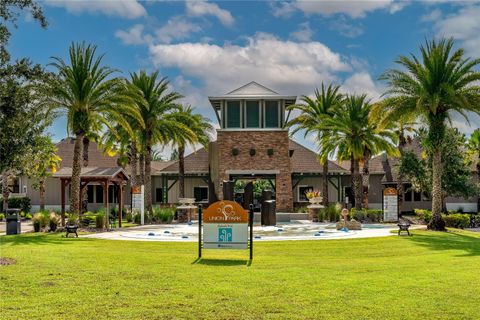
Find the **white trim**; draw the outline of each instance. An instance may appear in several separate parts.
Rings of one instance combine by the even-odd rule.
[[[473,202],[459,203],[446,202],[446,206],[447,210],[454,210],[459,211],[457,210],[461,207],[462,208],[464,212],[478,212],[480,208],[477,208],[477,203]]]
[[[308,202],[308,199],[304,201],[302,200],[300,200],[300,188],[302,187],[306,187],[310,188],[310,186],[313,191],[314,187],[310,185],[297,185],[297,202],[301,203],[305,203]]]

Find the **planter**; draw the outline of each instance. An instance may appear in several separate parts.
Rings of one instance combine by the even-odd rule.
[[[322,198],[320,197],[313,197],[315,198],[310,198],[309,201],[311,204],[320,204],[322,202]]]
[[[50,230],[51,232],[55,232],[57,229],[57,225],[55,224],[50,224]]]

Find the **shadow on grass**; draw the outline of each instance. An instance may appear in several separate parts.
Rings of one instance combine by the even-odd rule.
[[[455,231],[444,232],[424,231],[422,232],[415,232],[413,237],[404,237],[414,243],[433,250],[454,250],[463,251],[466,253],[460,256],[480,256],[480,238],[474,235],[470,235],[467,233]]]
[[[246,266],[250,266],[251,264],[251,260],[231,259],[208,259],[198,258],[191,263],[193,264],[197,264],[215,266],[242,266],[242,265]]]
[[[69,238],[65,238],[65,233],[64,232],[60,233],[30,233],[17,235],[5,236],[0,236],[0,244],[5,245],[38,245],[61,244],[72,244],[75,242],[84,242],[91,241],[91,239],[83,238],[77,238],[70,236]]]

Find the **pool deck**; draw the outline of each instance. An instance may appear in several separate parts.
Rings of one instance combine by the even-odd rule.
[[[362,230],[345,232],[335,230],[333,223],[313,223],[309,221],[299,220],[288,223],[282,223],[275,226],[254,226],[254,241],[279,241],[302,240],[318,240],[351,239],[393,236],[397,234],[390,231],[399,229],[395,224],[380,224],[366,225]],[[80,237],[87,238],[92,238],[114,240],[149,241],[180,242],[198,242],[198,224],[195,223],[190,225],[182,224],[147,225],[106,232],[83,235]],[[423,226],[412,226],[412,229],[425,227]]]

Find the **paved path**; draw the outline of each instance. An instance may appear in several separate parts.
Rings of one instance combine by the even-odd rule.
[[[30,220],[28,221],[22,221],[21,224],[21,233],[29,232],[33,231],[33,225]],[[0,222],[0,235],[5,235],[6,233],[6,222],[4,221],[2,222]]]
[[[261,226],[254,226],[254,235],[255,241],[276,241],[299,240],[315,240],[348,239],[391,236],[397,234],[390,231],[399,229],[396,225],[388,224],[365,225],[364,230],[346,232],[338,231],[333,228],[334,224],[318,223],[312,223],[308,221],[297,221],[292,223],[286,223],[276,226],[267,227]],[[185,224],[171,224],[169,225],[152,225],[127,228],[121,230],[85,235],[80,237],[117,240],[149,241],[182,242],[194,242],[198,241],[198,224],[189,225]]]

